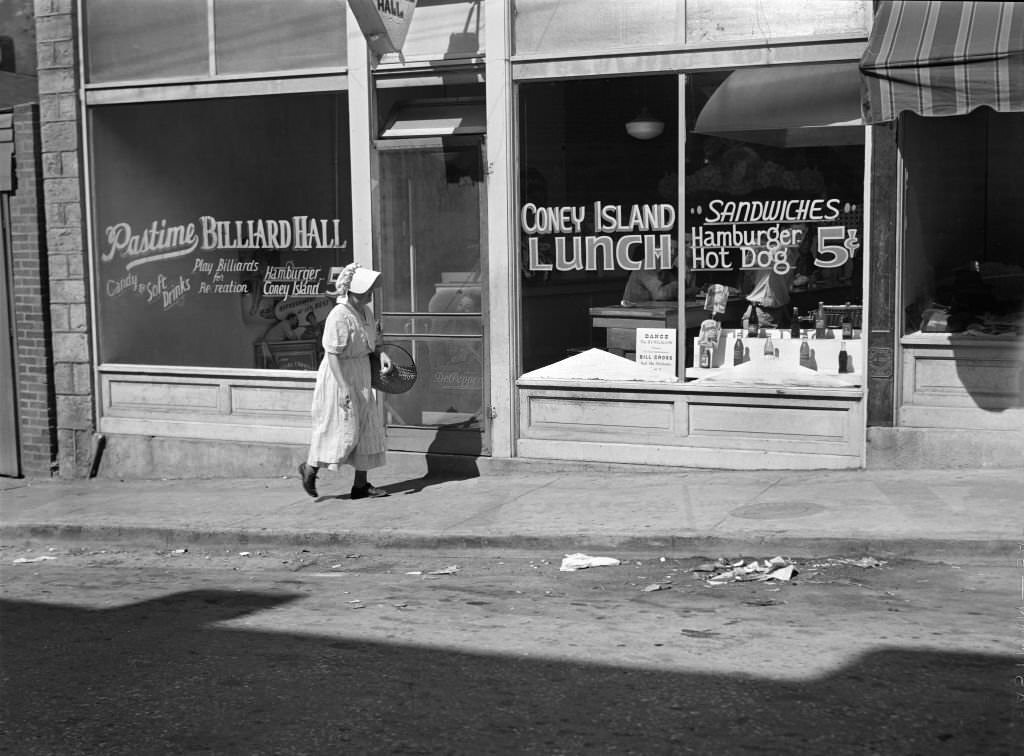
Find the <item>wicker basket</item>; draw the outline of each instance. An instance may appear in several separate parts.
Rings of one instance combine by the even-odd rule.
[[[387,373],[382,373],[380,359],[377,354],[370,353],[371,373],[371,384],[374,389],[391,394],[400,394],[406,392],[412,388],[416,381],[418,376],[417,368],[412,356],[406,349],[394,344],[382,344],[382,350],[391,358],[393,369]]]

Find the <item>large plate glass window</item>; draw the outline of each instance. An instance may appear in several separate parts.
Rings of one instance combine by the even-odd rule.
[[[963,116],[935,118],[906,114],[900,123],[901,151],[907,176],[906,203],[908,223],[905,236],[903,282],[904,334],[944,341],[948,337],[927,334],[960,334],[982,341],[989,339],[1014,345],[1024,333],[1024,253],[1019,242],[1024,234],[1024,214],[1020,213],[1024,184],[1024,113],[997,113],[985,107]]]
[[[603,55],[615,51],[712,45],[727,42],[762,42],[766,40],[867,34],[871,24],[873,4],[866,0],[687,0],[558,0],[516,0],[513,17],[515,54],[521,56],[588,52]]]
[[[687,300],[687,378],[720,384],[774,384],[839,388],[861,384],[863,372],[863,129],[859,113],[859,75],[855,63],[776,66],[687,75],[685,110],[687,123],[684,222],[686,229],[686,262],[692,281]]]
[[[352,261],[346,95],[327,93],[268,97],[104,106],[91,108],[95,283],[100,361],[106,363],[243,368],[316,369],[320,350],[320,329],[334,301],[323,294],[332,269]]]
[[[678,227],[675,168],[678,163],[676,76],[522,84],[520,88],[520,199],[519,203],[522,367],[527,373],[597,349],[631,360],[635,357],[636,323],[616,317],[638,313],[621,305],[631,278],[644,280],[643,324],[673,328],[677,300],[676,271],[671,265]],[[642,113],[652,121],[648,131],[633,137],[625,127]],[[564,368],[571,372],[576,361]],[[564,377],[587,377],[566,373]]]
[[[576,380],[687,381],[740,385],[763,384],[843,388],[860,385],[862,373],[863,237],[863,126],[860,122],[856,63],[837,65],[784,66],[692,74],[523,84],[520,89],[521,189],[519,205],[523,371],[536,377]]]
[[[139,2],[135,0],[87,0],[82,3],[86,38],[86,75],[91,83],[181,77],[201,77],[209,74],[209,41],[207,15],[207,0],[175,0],[171,2]]]
[[[346,63],[346,7],[335,0],[110,0],[82,0],[86,42],[86,75],[89,83],[122,82],[184,78],[199,79],[234,74],[344,67]]]

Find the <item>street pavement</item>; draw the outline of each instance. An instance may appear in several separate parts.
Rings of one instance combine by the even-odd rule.
[[[714,554],[768,552],[795,555],[852,554],[918,557],[973,553],[1012,558],[1024,541],[1024,470],[710,471],[602,465],[483,461],[479,469],[438,475],[394,454],[388,467],[371,473],[371,482],[391,492],[388,498],[350,500],[351,471],[321,471],[317,500],[303,493],[297,473],[250,479],[72,480],[0,479],[0,541],[88,540],[181,548],[194,544],[432,548],[476,547],[542,549],[564,554],[605,549]]]

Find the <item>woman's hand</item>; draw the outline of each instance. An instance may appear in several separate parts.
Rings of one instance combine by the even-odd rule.
[[[381,369],[381,374],[388,374],[394,370],[394,366],[390,357],[386,352],[382,351],[379,354]]]

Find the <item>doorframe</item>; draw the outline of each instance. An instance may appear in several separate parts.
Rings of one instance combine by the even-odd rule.
[[[0,282],[5,294],[4,300],[5,306],[0,309],[0,367],[12,390],[0,392],[0,432],[4,436],[0,443],[0,476],[21,477],[22,463],[20,451],[20,441],[19,394],[17,362],[17,335],[14,327],[15,319],[14,307],[11,222],[9,193],[0,191]]]
[[[518,106],[518,90],[513,81],[512,52],[512,2],[489,2],[484,4],[486,57],[485,61],[487,238],[489,307],[486,316],[490,338],[488,352],[490,386],[489,405],[492,457],[508,459],[516,456],[519,433],[519,398],[515,383],[520,373],[520,354],[521,326],[519,310],[521,277],[519,267],[517,210],[519,191],[517,143],[518,120],[515,116]]]
[[[380,153],[387,152],[426,150],[444,151],[449,145],[477,149],[482,173],[478,212],[478,223],[481,306],[480,316],[481,332],[481,394],[482,412],[480,431],[441,426],[392,426],[387,429],[388,439],[404,438],[409,442],[407,448],[395,451],[434,452],[434,445],[444,436],[451,445],[447,448],[442,448],[436,453],[471,456],[493,456],[493,405],[492,395],[493,379],[490,359],[491,323],[489,316],[491,304],[489,238],[488,234],[489,218],[487,142],[485,134],[409,137],[374,140],[374,177],[372,238],[373,260],[380,260],[381,217],[380,198],[381,194]],[[374,315],[379,318],[383,317],[384,310],[378,309]]]

